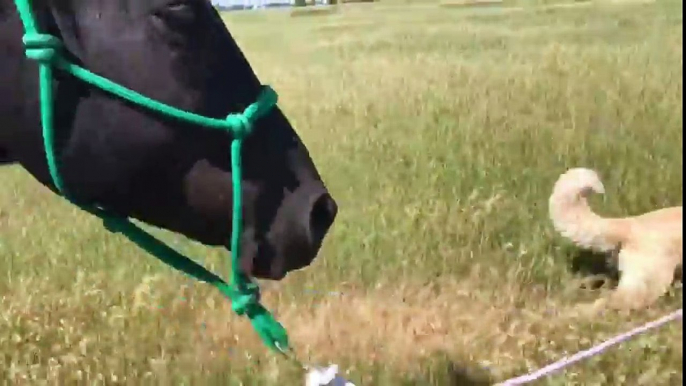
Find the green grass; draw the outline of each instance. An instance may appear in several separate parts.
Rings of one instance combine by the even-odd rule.
[[[435,3],[350,5],[317,17],[291,18],[289,11],[240,12],[225,16],[226,22],[262,80],[280,92],[280,104],[299,131],[340,207],[339,217],[318,260],[306,270],[291,275],[282,283],[265,285],[265,303],[288,328],[296,351],[309,362],[339,364],[358,385],[466,385],[485,374],[497,381],[531,370],[682,306],[681,290],[668,295],[649,309],[628,314],[611,313],[597,320],[572,315],[575,305],[598,298],[599,292],[579,289],[579,275],[570,268],[577,251],[554,232],[547,216],[547,200],[557,176],[569,167],[586,166],[599,170],[608,194],[593,200],[594,209],[605,215],[634,214],[682,202],[682,2],[666,0],[648,4],[598,2],[576,7],[537,7],[538,1],[511,1],[508,8],[442,8]],[[120,238],[108,234],[99,223],[43,189],[22,170],[13,167],[0,169],[0,378],[18,384],[190,384],[244,385],[302,384],[301,372],[267,353],[245,320],[235,317],[219,294],[180,276]],[[682,385],[682,326],[680,321],[645,335],[538,383],[542,385]],[[223,272],[226,257],[218,250],[209,250],[165,232],[163,238],[216,271]],[[460,380],[455,367],[470,374]]]

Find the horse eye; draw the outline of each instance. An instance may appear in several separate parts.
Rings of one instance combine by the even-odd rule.
[[[155,12],[154,15],[161,19],[172,29],[180,29],[192,27],[197,19],[196,8],[193,2],[187,1],[176,1],[169,3]]]
[[[191,5],[185,2],[179,1],[181,2],[176,1],[178,2],[173,2],[167,5],[166,7],[168,11],[174,12],[183,11],[191,7]]]

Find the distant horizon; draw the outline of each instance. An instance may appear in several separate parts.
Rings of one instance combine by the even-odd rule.
[[[293,4],[295,0],[211,0],[211,3],[216,6],[231,7],[243,6],[248,5],[255,5],[278,4]]]
[[[211,0],[211,5],[222,8],[226,10],[237,10],[258,8],[286,7],[295,5],[295,0]],[[324,5],[329,3],[329,0],[314,0],[315,4],[320,5]]]

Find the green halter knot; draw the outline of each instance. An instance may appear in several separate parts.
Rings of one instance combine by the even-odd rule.
[[[249,283],[243,286],[223,284],[217,286],[221,293],[231,299],[232,310],[238,315],[244,315],[248,317],[254,329],[266,345],[274,351],[284,354],[289,348],[289,339],[286,331],[262,305],[258,299],[259,287],[253,283]]]
[[[230,128],[235,139],[243,139],[253,131],[253,122],[265,115],[277,104],[278,97],[275,91],[269,86],[263,86],[261,91],[257,98],[256,102],[250,105],[240,114],[229,114],[226,119],[227,126]]]
[[[249,283],[240,287],[236,286],[237,285],[227,287],[220,290],[231,299],[232,310],[239,316],[245,315],[254,314],[254,307],[259,305],[258,295],[259,297],[259,287],[254,283]]]
[[[229,114],[226,119],[227,122],[235,139],[243,139],[249,135],[252,131],[253,127],[251,120],[244,114]]]
[[[147,97],[64,59],[61,55],[63,44],[57,37],[39,32],[30,0],[14,0],[25,31],[23,39],[26,57],[39,63],[39,72],[41,119],[44,147],[48,169],[57,190],[68,200],[82,209],[102,219],[104,227],[114,233],[120,233],[147,252],[172,267],[198,280],[212,285],[231,300],[234,313],[248,317],[259,336],[268,347],[283,354],[290,350],[286,331],[259,302],[259,287],[241,272],[239,263],[242,228],[242,186],[241,147],[243,139],[253,131],[255,121],[266,115],[277,103],[277,94],[270,86],[263,86],[258,98],[240,114],[230,114],[224,119],[203,116],[176,108]],[[211,129],[226,131],[232,135],[231,150],[233,209],[231,245],[232,279],[229,284],[194,261],[182,255],[136,225],[128,217],[117,217],[105,209],[76,202],[68,195],[59,171],[59,160],[55,147],[53,69],[59,69],[84,82],[132,103],[170,118]]]
[[[25,51],[26,57],[37,61],[41,63],[52,63],[59,55],[59,53],[63,46],[62,42],[57,38],[49,34],[33,33],[28,33],[23,36],[23,43],[25,47]]]

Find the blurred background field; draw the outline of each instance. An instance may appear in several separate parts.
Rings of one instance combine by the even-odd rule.
[[[270,84],[280,93],[280,105],[297,128],[341,208],[338,219],[316,263],[278,283],[264,283],[264,301],[289,331],[300,357],[318,363],[336,362],[357,385],[455,385],[488,384],[544,365],[681,306],[679,287],[650,309],[625,315],[614,312],[595,320],[573,315],[575,305],[596,299],[600,292],[580,289],[579,252],[555,234],[547,217],[547,200],[556,177],[569,167],[584,166],[598,170],[606,186],[606,196],[592,199],[593,208],[605,215],[628,215],[682,202],[682,98],[683,30],[681,1],[597,1],[579,4],[505,0],[499,5],[465,6],[447,3],[392,0],[374,3],[331,6],[306,18],[291,9],[225,12],[225,22],[264,83]],[[99,223],[43,189],[18,167],[0,168],[0,340],[0,379],[16,384],[144,384],[301,385],[301,372],[266,352],[246,320],[236,318],[220,295],[183,277],[102,228]],[[679,321],[538,383],[542,385],[682,385],[682,326]],[[170,243],[223,275],[227,256],[170,234],[159,232]]]

